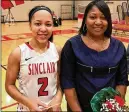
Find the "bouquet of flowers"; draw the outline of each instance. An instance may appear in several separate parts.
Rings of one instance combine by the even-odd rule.
[[[102,89],[94,95],[90,102],[93,112],[129,112],[129,108],[127,105],[126,107],[125,101],[121,96],[119,92],[110,87],[108,87],[103,89]]]

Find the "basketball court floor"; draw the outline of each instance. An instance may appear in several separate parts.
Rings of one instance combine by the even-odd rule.
[[[1,40],[2,48],[2,61],[1,65],[2,69],[2,99],[0,99],[1,104],[2,102],[2,106],[1,110],[4,111],[16,111],[17,104],[18,103],[14,100],[6,93],[5,88],[5,78],[7,66],[7,63],[8,57],[12,50],[18,46],[18,45],[30,40],[31,38],[31,30],[30,32],[28,22],[23,22],[19,23],[15,23],[14,25],[2,24],[2,42]],[[77,24],[77,20],[63,20],[63,21],[62,25],[58,27],[54,27],[54,42],[62,47],[66,41],[68,39],[73,36],[77,34],[78,29],[76,28]],[[129,36],[120,36],[118,35],[113,37],[117,38],[123,42],[126,48],[129,42]],[[62,105],[62,110],[65,111],[66,111],[66,105],[65,98],[63,98]],[[127,91],[126,98],[126,102],[129,107],[129,86]],[[18,82],[17,85],[18,87]]]

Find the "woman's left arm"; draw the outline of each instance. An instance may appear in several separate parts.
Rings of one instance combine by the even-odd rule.
[[[124,98],[125,100],[126,89],[127,91],[127,86],[123,85],[117,85],[116,88],[117,91],[119,91],[123,99]]]
[[[60,76],[60,60],[61,48],[58,46],[56,46],[59,56],[59,60],[57,66],[57,71],[58,69],[57,76],[57,92],[53,99],[52,100],[49,105],[51,108],[51,106],[53,107],[49,110],[54,111],[61,111],[61,107],[62,97],[63,96],[62,91],[60,87],[60,79],[59,74]]]
[[[127,71],[127,63],[126,50],[124,46],[124,54],[119,64],[117,77],[116,80],[116,90],[119,91],[122,97],[125,98],[126,91],[127,89],[128,84],[129,86]]]

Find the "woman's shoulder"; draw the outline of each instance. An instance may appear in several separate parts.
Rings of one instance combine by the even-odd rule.
[[[111,37],[111,41],[112,45],[120,47],[125,48],[125,47],[122,41],[118,40],[117,38]]]
[[[58,54],[60,55],[62,50],[62,47],[56,44],[55,44]]]
[[[27,41],[26,43],[23,43],[19,45],[13,50],[11,51],[13,52],[11,52],[9,57],[14,57],[12,58],[16,59],[20,61],[21,55],[22,52],[26,51],[29,46],[27,45]]]
[[[114,53],[117,54],[118,57],[120,57],[124,55],[125,53],[126,55],[126,50],[125,46],[122,41],[121,41],[116,38],[111,38],[111,42],[110,46],[111,44],[111,49],[109,50],[113,53],[112,54]]]
[[[80,39],[81,36],[80,35],[76,35],[74,36],[69,39],[68,40],[68,41],[72,41]]]
[[[21,53],[20,52],[20,49],[21,48],[17,47],[10,53],[17,54]]]
[[[54,42],[53,43],[49,42],[54,45],[59,55],[61,54],[62,48],[60,45]]]
[[[68,39],[65,43],[65,45],[73,45],[76,44],[77,46],[80,41],[81,37],[80,35],[76,35]]]
[[[18,47],[21,49],[26,49],[28,46],[30,48],[29,42],[27,42],[20,44]]]
[[[63,48],[66,47],[64,48],[68,49],[72,47],[73,49],[80,45],[79,43],[82,41],[80,41],[81,37],[80,35],[76,35],[68,39],[65,43]]]
[[[20,49],[21,48],[17,47],[10,53],[9,58],[9,59],[13,60],[14,58],[15,61],[19,61],[20,63],[20,58],[21,54]]]
[[[123,44],[119,39],[112,37],[111,38],[111,39],[113,43],[122,44],[123,46]]]

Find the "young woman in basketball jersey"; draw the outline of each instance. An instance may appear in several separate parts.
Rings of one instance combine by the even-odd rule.
[[[78,35],[75,36],[69,39],[64,46],[62,50],[61,57],[61,85],[66,97],[69,106],[68,107],[68,111],[75,111],[92,112],[92,110],[90,106],[90,101],[94,94],[101,89],[109,86],[117,90],[121,93],[122,97],[125,97],[126,90],[128,83],[127,68],[126,51],[124,46],[123,43],[116,39],[111,37],[112,29],[111,14],[109,8],[106,3],[102,0],[93,0],[92,2],[87,5],[81,27]]]
[[[7,93],[13,98],[17,101],[19,102],[17,110],[20,111],[47,111],[51,106],[51,111],[60,111],[61,109],[61,105],[62,95],[59,83],[59,75],[58,77],[59,71],[59,55],[61,50],[60,47],[55,46],[53,42],[52,44],[53,36],[52,32],[53,28],[53,19],[51,10],[47,7],[43,6],[35,6],[29,13],[29,22],[30,28],[32,32],[33,37],[32,37],[31,41],[25,43],[16,48],[10,55],[8,60],[8,64],[6,76],[6,81],[5,85]],[[19,82],[19,90],[16,86],[15,83],[17,78]]]

